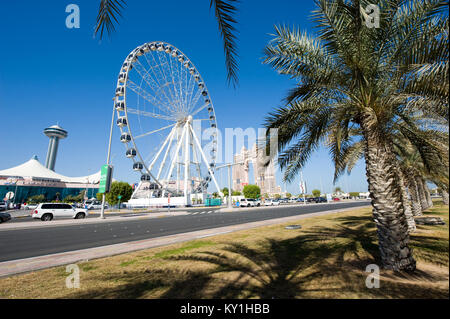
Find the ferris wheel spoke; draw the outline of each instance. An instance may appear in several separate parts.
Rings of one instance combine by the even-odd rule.
[[[130,113],[144,116],[157,119],[161,119],[171,121],[175,121],[177,120],[172,117],[163,115],[149,112],[145,111],[142,111],[135,109],[127,107],[127,112]]]
[[[176,96],[176,100],[178,108],[177,109],[178,112],[182,112],[184,111],[183,102],[181,96],[181,90],[179,91],[177,87],[177,83],[175,83],[175,79],[181,80],[180,74],[181,74],[177,66],[177,64],[175,64],[175,68],[172,62],[172,59],[169,59],[168,68],[168,77],[169,77],[168,81],[170,81],[171,87],[175,96]],[[167,60],[167,58],[164,54],[164,59]]]
[[[156,54],[161,65],[167,65],[168,68],[169,66],[169,65],[164,52],[160,56],[158,53]],[[170,81],[168,80],[166,75],[164,71],[165,68],[164,67],[160,67],[159,70],[163,77],[165,82],[168,83],[170,83]],[[177,101],[177,99],[174,95],[174,91],[169,89],[168,91],[171,96],[171,100],[173,101]],[[172,104],[174,110],[179,112],[179,107],[178,107],[174,104]],[[161,56],[164,57],[164,62],[162,61]],[[167,86],[165,87],[170,87],[168,86]]]
[[[155,62],[156,66],[154,67],[151,66],[152,64],[149,60],[147,56],[148,55],[144,55],[145,61],[146,59],[148,66],[149,64],[149,70],[151,70],[155,78],[154,82],[156,83],[157,81],[157,89],[154,89],[155,92],[159,92],[162,88],[162,92],[164,95],[166,100],[169,101],[170,105],[175,109],[176,107],[170,102],[172,99],[168,97],[164,89],[167,85],[167,81],[164,80],[159,78],[161,77],[156,74],[155,70],[159,70],[159,73],[161,73],[161,69],[164,67],[164,63],[157,63],[153,55],[151,55],[154,62]],[[162,84],[160,80],[164,81],[163,82]],[[152,76],[150,78],[153,80]],[[169,92],[170,94],[170,89]]]
[[[197,106],[198,100],[199,100],[201,95],[201,91],[199,90],[198,90],[193,99],[189,105],[191,106],[191,108],[195,106],[196,104]]]
[[[151,103],[155,105],[163,111],[159,106],[159,104],[163,104],[170,109],[169,105],[167,104],[168,103],[173,106],[170,102],[170,99],[167,98],[167,102],[166,104],[164,101],[166,99],[161,99],[158,94],[159,90],[165,86],[163,85],[158,85],[154,88],[148,81],[149,78],[153,83],[153,79],[151,76],[147,76],[149,71],[145,71],[145,69],[143,65],[137,60],[135,64],[134,64],[136,72],[137,72],[142,79],[143,79],[156,95],[154,98],[156,103]],[[128,81],[131,82],[135,85],[138,86],[138,85],[130,80]],[[138,70],[142,68],[140,71]]]
[[[169,125],[158,129],[156,130],[151,131],[137,136],[133,138],[135,139],[134,140],[153,134],[166,129],[172,127],[176,125],[176,123]]]
[[[199,108],[195,111],[189,114],[192,116],[196,115],[197,114],[204,109],[209,105],[211,104],[207,103],[205,104]]]
[[[136,84],[132,80],[128,80],[127,87],[144,99],[159,109],[164,112],[168,110],[161,109],[160,104],[162,104],[167,107],[169,107],[168,106],[162,103],[158,103],[158,100],[144,89]]]
[[[172,61],[172,59],[169,59],[168,61],[170,80],[170,82],[173,88],[174,94],[177,97],[178,111],[182,109],[182,102],[180,98],[180,94],[177,90],[174,78],[179,78],[179,73],[178,68],[174,68]],[[167,58],[163,55],[166,61],[167,61]]]

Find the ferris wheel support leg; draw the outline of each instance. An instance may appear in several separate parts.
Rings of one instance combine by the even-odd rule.
[[[193,158],[193,159],[196,164],[196,166],[199,178],[201,179],[201,175],[200,162],[198,159],[197,153],[194,148],[192,144]],[[202,185],[202,193],[204,193],[204,188]],[[193,141],[193,138],[192,139]]]
[[[171,131],[170,133],[164,142],[161,148],[160,149],[152,162],[149,167],[149,170],[153,170],[152,169],[155,163],[171,138],[173,134],[176,127],[176,125]]]
[[[141,186],[142,182],[141,180],[138,185],[133,192],[131,196],[131,199],[133,199],[135,194],[137,193],[135,192],[138,192]]]
[[[175,154],[178,154],[180,150],[184,136],[187,130],[187,126],[185,125],[182,132],[180,140],[178,141]],[[167,185],[165,189],[167,190],[168,186],[169,179],[171,175],[171,173],[174,167],[175,162],[177,157],[175,156],[174,156],[171,162],[171,164],[168,172],[167,175],[166,182],[167,180]],[[163,197],[164,197],[164,192],[162,193]]]
[[[185,139],[185,154],[184,181],[184,188],[185,204],[186,206],[190,205],[190,196],[188,192],[188,180],[189,174],[190,158],[190,154],[189,143],[190,145],[189,138],[190,134],[189,130],[191,129],[190,121],[187,121],[186,126],[187,126],[186,130]]]
[[[204,162],[207,167],[217,191],[220,195],[222,197],[223,197],[223,193],[221,192],[217,182],[215,178],[214,174],[211,169],[206,157],[201,147],[201,145],[193,129],[191,128],[192,135],[195,142],[200,152],[202,158]]]
[[[163,169],[165,166],[167,157],[172,145],[172,143],[174,139],[175,134],[173,134],[170,140],[168,147],[166,151],[159,169],[158,172],[156,179],[159,180],[160,177]]]

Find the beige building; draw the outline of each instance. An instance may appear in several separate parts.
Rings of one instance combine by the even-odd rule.
[[[242,192],[245,185],[251,184],[255,184],[259,186],[261,190],[261,195],[266,193],[270,195],[281,193],[281,187],[276,185],[276,181],[275,168],[272,160],[268,166],[264,166],[264,160],[262,150],[258,150],[256,143],[255,143],[250,151],[243,147],[240,153],[234,155],[234,163],[244,163],[241,165],[233,165],[233,190]],[[254,181],[250,182],[249,179],[249,165],[253,164],[253,169]]]

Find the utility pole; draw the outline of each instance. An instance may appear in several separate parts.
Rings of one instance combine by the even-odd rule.
[[[240,165],[244,164],[244,162],[241,162],[237,163],[230,163],[222,165],[223,166],[216,167],[216,169],[225,168],[223,167],[228,167],[228,186],[229,190],[228,199],[228,208],[232,209],[232,188],[231,190],[232,184],[232,166],[236,165]]]
[[[115,105],[113,102],[113,108],[111,124],[110,128],[110,132],[108,148],[107,159],[107,165],[110,165],[111,146],[113,130],[115,115],[116,110],[115,109]],[[105,193],[103,193],[102,198],[102,203],[100,219],[105,219],[104,214],[104,209],[106,197]],[[115,100],[115,98],[112,99]]]
[[[305,193],[306,191],[306,186],[303,179],[303,174],[301,169],[300,173],[301,177],[301,181],[300,182],[302,187],[303,201],[304,205],[306,205]]]

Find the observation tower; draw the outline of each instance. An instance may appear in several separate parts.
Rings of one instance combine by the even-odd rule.
[[[54,171],[55,163],[58,149],[59,141],[60,139],[65,138],[67,137],[68,133],[67,131],[62,128],[58,125],[54,125],[45,129],[44,130],[44,134],[50,139],[48,147],[48,150],[46,158],[45,167],[53,171]]]

